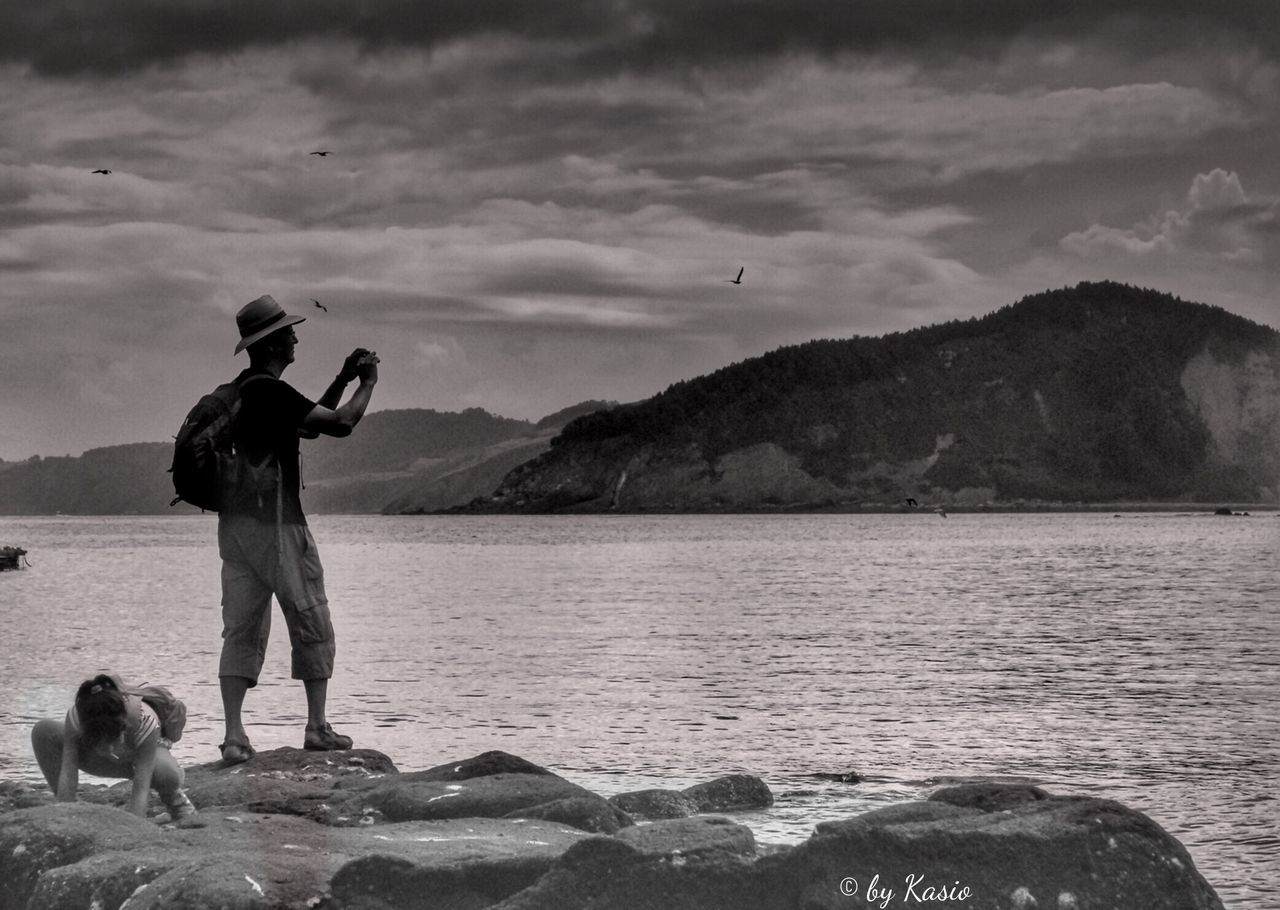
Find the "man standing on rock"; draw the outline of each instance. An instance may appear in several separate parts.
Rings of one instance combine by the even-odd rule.
[[[356,348],[318,402],[311,401],[279,377],[294,360],[297,337],[292,327],[306,318],[287,314],[271,296],[265,295],[244,306],[236,315],[240,338],[234,353],[247,349],[251,365],[236,377],[241,403],[233,432],[242,478],[219,512],[218,539],[222,567],[223,643],[218,671],[225,718],[225,739],[220,747],[225,764],[243,763],[255,754],[240,717],[246,692],[257,684],[267,648],[273,593],[281,606],[291,641],[292,677],[304,682],[308,711],[303,747],[312,750],[350,749],[353,740],[334,731],[326,719],[327,688],[334,668],[335,642],[319,557],[300,504],[299,437],[347,436],[365,413],[378,377],[376,354]],[[360,383],[344,404],[339,404],[345,388],[355,378]]]

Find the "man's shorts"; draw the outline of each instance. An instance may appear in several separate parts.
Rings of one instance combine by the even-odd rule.
[[[223,642],[218,675],[244,677],[256,685],[264,662],[271,624],[271,598],[274,594],[281,607],[290,635],[292,656],[292,678],[304,680],[331,678],[336,646],[323,580],[323,571],[313,537],[305,524],[268,525],[248,516],[219,515],[218,535],[222,569]]]

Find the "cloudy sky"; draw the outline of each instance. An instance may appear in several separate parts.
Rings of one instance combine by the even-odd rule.
[[[633,401],[743,358],[812,338],[878,334],[991,311],[1031,293],[1103,277],[1158,289],[1279,325],[1280,2],[1173,0],[444,0],[111,0],[45,0],[0,8],[0,459],[79,453],[94,446],[170,439],[193,400],[244,364],[233,355],[235,310],[263,292],[307,316],[290,382],[315,397],[354,345],[376,349],[383,362],[374,408],[482,409],[531,420],[587,398]]]

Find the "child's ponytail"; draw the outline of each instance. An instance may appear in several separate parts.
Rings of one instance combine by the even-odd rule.
[[[113,741],[124,732],[127,722],[127,706],[124,696],[110,675],[101,674],[85,681],[79,687],[75,700],[75,705],[81,724],[86,744],[90,748],[101,742]]]

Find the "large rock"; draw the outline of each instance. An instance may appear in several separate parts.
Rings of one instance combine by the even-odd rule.
[[[616,837],[646,855],[673,858],[682,858],[723,856],[752,857],[756,853],[754,836],[749,828],[719,817],[700,817],[655,822],[651,824],[636,826],[620,832]]]
[[[648,819],[671,819],[688,817],[701,813],[716,813],[766,808],[773,805],[773,795],[767,785],[757,777],[744,773],[725,776],[681,790],[651,789],[621,793],[610,798],[609,802],[630,815]]]
[[[403,851],[381,850],[347,863],[337,871],[330,885],[333,908],[480,908],[489,906],[534,884],[551,868],[556,858],[589,834],[554,823],[519,820],[468,819],[445,822],[412,822],[414,850]]]
[[[697,804],[680,791],[667,789],[655,788],[621,793],[609,798],[609,803],[632,816],[648,819],[677,819],[696,815],[699,810]]]
[[[559,800],[594,797],[591,792],[554,775],[500,773],[456,782],[422,779],[409,774],[391,777],[374,786],[353,791],[334,790],[331,799],[317,808],[312,817],[326,824],[346,824],[352,819],[366,819],[370,822],[450,819],[459,818],[499,818]],[[310,801],[310,796],[304,795],[302,801]]]
[[[688,856],[677,850],[648,851],[618,838],[591,838],[569,849],[538,882],[496,905],[494,910],[781,910],[796,905],[771,902],[752,857],[734,855],[726,850]]]
[[[559,799],[546,803],[513,811],[503,817],[547,820],[560,822],[586,832],[612,834],[635,824],[632,818],[626,813],[602,798],[594,795],[585,797],[572,797]]]
[[[117,910],[129,899],[128,910],[201,910],[315,906],[335,888],[348,898],[381,894],[393,900],[390,906],[416,906],[405,896],[415,892],[404,883],[435,877],[488,884],[482,891],[488,904],[534,883],[568,847],[591,835],[564,825],[539,821],[472,819],[345,828],[326,827],[298,817],[211,810],[200,815],[198,824],[161,827],[115,808],[75,802],[22,810],[0,817],[0,870],[11,884],[0,892],[0,906],[7,910]],[[388,877],[389,868],[409,869],[411,874]]]
[[[936,907],[982,907],[997,910],[1069,910],[1097,907],[1151,910],[1222,910],[1220,899],[1198,873],[1185,849],[1148,817],[1112,801],[1080,797],[1057,797],[1023,786],[980,785],[942,790],[930,801],[890,807],[844,821],[820,824],[811,840],[784,855],[760,860],[770,879],[788,883],[786,900],[813,910],[865,904],[874,885],[883,900],[892,889],[891,903],[913,902]]]
[[[1195,869],[1185,849],[1147,817],[1108,800],[1051,796],[1033,788],[985,786],[947,790],[940,799],[896,805],[845,821],[822,824],[807,843],[758,858],[715,851],[703,854],[648,852],[625,842],[644,827],[612,839],[592,838],[567,851],[538,883],[498,904],[496,910],[831,910],[852,908],[914,906],[967,910],[1083,910],[1100,907],[1127,910],[1223,910],[1220,900]]]
[[[497,753],[401,775],[385,756],[274,750],[238,767],[198,766],[189,771],[190,788],[200,795],[201,812],[181,825],[158,825],[121,810],[128,788],[82,785],[82,801],[65,805],[28,786],[0,785],[0,910],[242,910],[424,910],[826,910],[868,906],[873,884],[885,906],[925,906],[971,910],[1221,910],[1221,904],[1181,846],[1147,817],[1106,800],[1054,796],[1031,786],[972,785],[940,790],[932,800],[898,804],[841,822],[826,823],[802,846],[757,851],[749,828],[709,815],[629,826],[605,800],[515,756]],[[736,806],[761,796],[750,782],[730,780],[705,789],[717,799]],[[468,817],[421,819],[441,805]],[[475,817],[505,809],[523,818]],[[616,834],[590,833],[582,827],[607,829],[617,822]]]
[[[5,884],[0,890],[0,910],[21,910],[45,905],[28,903],[43,876],[50,871],[79,862],[103,852],[117,850],[121,844],[142,848],[161,845],[164,836],[152,823],[115,808],[85,803],[58,803],[15,811],[0,817],[0,876]]]
[[[709,782],[692,786],[682,791],[684,796],[694,802],[700,812],[727,812],[767,808],[773,805],[773,796],[767,785],[757,777],[745,774],[734,774],[717,778]]]

